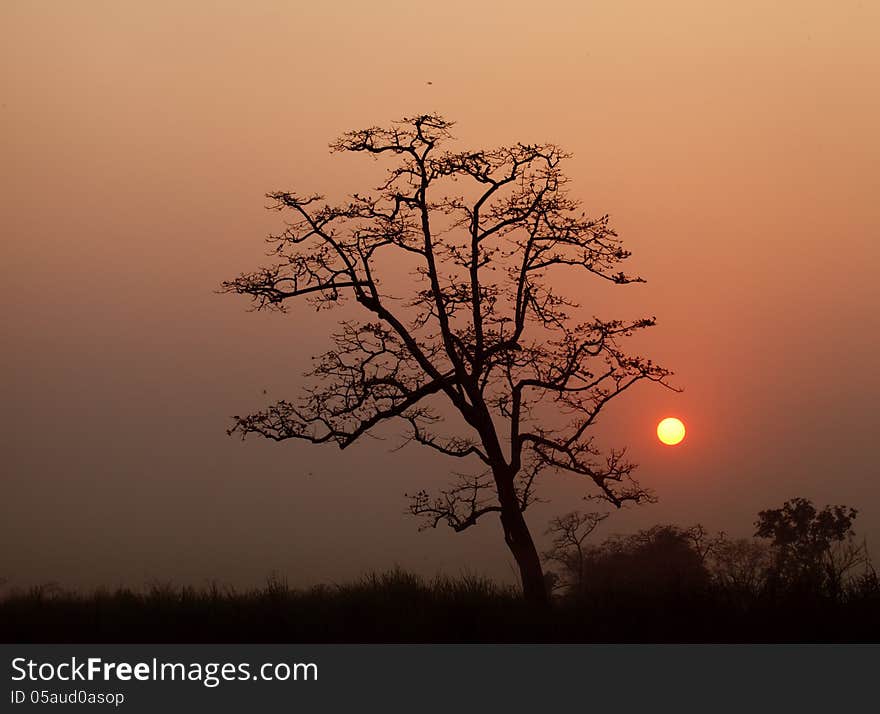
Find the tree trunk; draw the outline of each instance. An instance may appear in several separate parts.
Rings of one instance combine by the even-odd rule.
[[[524,597],[527,602],[541,608],[547,607],[549,603],[547,588],[540,559],[527,525],[518,503],[511,489],[511,494],[499,494],[502,506],[501,517],[505,540],[518,565]]]

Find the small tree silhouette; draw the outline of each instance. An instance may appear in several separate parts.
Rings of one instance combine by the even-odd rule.
[[[652,498],[634,479],[623,448],[602,453],[588,432],[604,405],[642,379],[662,383],[669,372],[643,359],[622,353],[618,340],[653,324],[655,319],[575,321],[576,302],[554,290],[553,271],[565,268],[618,284],[642,281],[620,271],[619,263],[628,257],[606,217],[588,218],[567,194],[560,164],[567,155],[554,145],[517,145],[490,150],[440,151],[453,124],[436,114],[405,118],[386,129],[374,127],[344,134],[330,149],[396,159],[375,196],[354,194],[344,206],[324,205],[322,196],[279,192],[269,194],[272,209],[289,211],[293,219],[281,234],[270,238],[277,260],[273,265],[222,284],[225,291],[251,296],[257,309],[283,309],[289,299],[305,298],[319,309],[335,306],[345,297],[352,298],[370,318],[364,322],[344,321],[334,338],[336,346],[316,361],[313,386],[296,402],[280,401],[257,413],[237,418],[230,432],[348,446],[383,422],[397,418],[408,424],[408,439],[448,456],[481,463],[435,497],[422,490],[412,497],[411,510],[433,528],[442,522],[463,532],[488,513],[499,513],[506,543],[518,564],[525,598],[543,604],[547,597],[540,559],[522,513],[534,499],[535,479],[548,468],[587,477],[602,498],[617,506]],[[463,430],[443,436],[434,430],[450,410],[463,419]],[[390,274],[411,271],[407,294],[385,287]]]
[[[551,548],[544,553],[545,560],[559,564],[562,568],[561,584],[575,591],[583,590],[589,547],[585,541],[608,516],[608,513],[574,511],[555,518],[549,523],[546,533],[552,537]]]
[[[853,523],[859,513],[856,509],[841,505],[827,505],[820,512],[809,499],[794,498],[785,502],[781,508],[764,510],[758,513],[755,536],[771,540],[775,555],[773,574],[779,584],[799,590],[817,589],[835,598],[840,596],[846,575],[858,566],[869,563],[865,544],[856,542]]]
[[[757,598],[764,591],[767,585],[773,561],[771,547],[762,541],[746,538],[729,539],[722,534],[716,539],[711,552],[711,570],[716,583],[725,591],[737,597]]]

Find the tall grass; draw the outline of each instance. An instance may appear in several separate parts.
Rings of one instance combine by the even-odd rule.
[[[368,574],[353,582],[298,589],[276,574],[269,577],[264,587],[239,591],[213,584],[201,589],[156,582],[142,590],[100,590],[87,594],[68,591],[54,584],[8,593],[0,600],[0,641],[9,642],[593,642],[880,641],[880,589],[875,581],[860,583],[844,600],[785,600],[731,593],[715,586],[654,592],[639,589],[591,590],[588,595],[557,597],[549,611],[533,611],[522,600],[517,590],[478,576],[423,578],[400,569]]]

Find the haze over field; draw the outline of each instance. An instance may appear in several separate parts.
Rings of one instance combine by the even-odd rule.
[[[461,148],[551,140],[570,151],[571,190],[595,216],[608,213],[633,256],[628,265],[649,283],[609,289],[574,280],[568,289],[603,318],[657,315],[658,325],[638,339],[638,350],[675,371],[681,395],[643,384],[614,403],[595,431],[603,445],[629,445],[642,484],[656,490],[660,503],[613,514],[603,527],[606,534],[662,522],[695,523],[748,536],[757,511],[796,496],[859,507],[858,530],[880,548],[880,487],[876,453],[880,313],[877,176],[880,159],[880,6],[866,2],[587,2],[413,5],[409,3],[72,3],[8,1],[0,5],[0,197],[2,278],[0,576],[19,586],[51,580],[80,587],[149,581],[259,583],[274,568],[298,584],[344,579],[396,563],[423,573],[473,570],[512,580],[514,572],[491,518],[461,536],[444,529],[418,534],[403,493],[442,484],[456,464],[414,447],[393,454],[394,430],[345,450],[227,438],[229,417],[296,394],[311,355],[323,351],[336,316],[300,306],[288,315],[247,313],[245,299],[214,294],[221,281],[265,262],[263,237],[281,226],[282,215],[263,210],[267,190],[288,189],[339,199],[377,184],[383,167],[360,156],[328,156],[327,144],[344,131],[434,110],[453,120]],[[584,507],[585,483],[568,477],[548,479],[527,518],[536,535],[553,515]],[[680,415],[689,430],[681,447],[662,447],[654,434],[658,420]]]

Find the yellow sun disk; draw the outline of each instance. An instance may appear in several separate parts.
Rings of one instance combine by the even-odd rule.
[[[677,445],[684,439],[686,431],[684,424],[680,419],[673,417],[667,417],[660,421],[657,427],[657,435],[661,442],[667,445]]]

